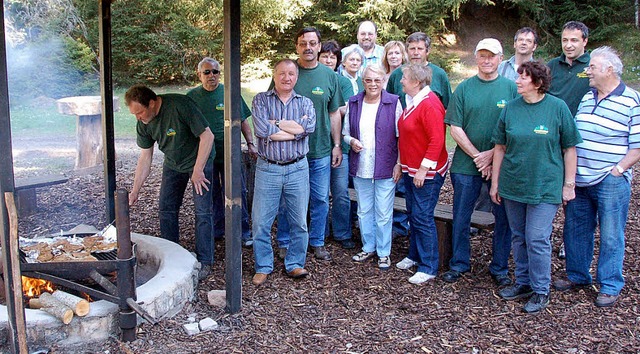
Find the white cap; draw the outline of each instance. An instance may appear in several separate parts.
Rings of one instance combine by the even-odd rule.
[[[485,38],[478,42],[474,54],[476,54],[480,50],[487,50],[493,53],[494,54],[503,54],[502,46],[498,40],[493,38]]]

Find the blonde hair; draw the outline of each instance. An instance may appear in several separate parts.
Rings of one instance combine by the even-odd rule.
[[[402,64],[408,63],[408,55],[404,43],[397,41],[391,41],[386,43],[384,47],[384,53],[382,59],[382,63],[386,73],[390,73],[391,68],[388,62],[387,57],[388,52],[395,46],[399,47],[402,55]]]

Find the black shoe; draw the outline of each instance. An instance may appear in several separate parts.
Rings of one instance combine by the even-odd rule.
[[[502,287],[512,285],[512,281],[509,277],[508,275],[501,274],[497,275],[495,274],[491,274],[491,276],[494,281],[498,287]]]
[[[559,291],[565,291],[569,290],[584,287],[586,287],[591,284],[584,284],[576,283],[567,278],[562,278],[555,280],[553,283],[554,288]]]
[[[620,295],[611,295],[600,293],[599,293],[595,301],[595,305],[598,307],[609,307],[613,306],[616,302],[619,296]]]
[[[323,260],[327,261],[332,259],[331,256],[324,246],[319,246],[317,247],[311,247],[312,250],[316,259]]]
[[[450,283],[454,283],[458,281],[462,275],[462,273],[455,270],[449,270],[442,275],[442,279],[446,282]]]
[[[534,293],[529,285],[522,285],[516,284],[511,286],[503,288],[499,291],[499,295],[506,300],[512,300],[527,297]]]
[[[542,310],[548,306],[549,302],[549,294],[543,294],[535,293],[523,307],[523,311],[527,313],[536,313]]]
[[[341,245],[343,249],[354,249],[355,247],[355,242],[351,239],[346,239],[344,240],[338,240],[338,241]]]
[[[211,274],[212,270],[212,266],[210,265],[203,265],[205,264],[201,265],[201,268],[198,273],[198,280],[201,281],[205,279]]]

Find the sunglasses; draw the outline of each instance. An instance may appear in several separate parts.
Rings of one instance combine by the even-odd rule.
[[[216,69],[213,69],[211,70],[208,69],[201,72],[205,75],[207,75],[211,74],[216,75],[220,73],[220,71]]]

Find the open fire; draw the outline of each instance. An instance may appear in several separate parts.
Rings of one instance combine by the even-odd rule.
[[[22,276],[22,283],[23,293],[27,300],[27,301],[32,298],[40,296],[43,292],[47,292],[52,293],[55,289],[55,285],[49,281]]]

